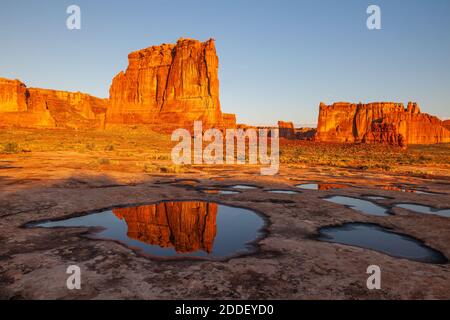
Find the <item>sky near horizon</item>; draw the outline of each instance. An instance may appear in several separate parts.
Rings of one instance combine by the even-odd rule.
[[[223,112],[237,114],[239,123],[273,125],[279,120],[292,121],[297,124],[316,124],[320,101],[329,104],[338,101],[362,102],[383,101],[407,102],[416,101],[421,105],[422,111],[436,115],[443,119],[450,118],[450,1],[446,0],[212,0],[129,0],[125,1],[81,0],[16,0],[12,1],[0,0],[0,77],[21,79],[27,86],[84,92],[101,97],[107,97],[112,78],[127,67],[127,55],[132,51],[163,43],[175,43],[178,38],[215,39],[219,62],[220,95]],[[369,30],[366,25],[367,7],[373,3],[381,8],[381,30]],[[68,30],[66,26],[67,7],[74,4],[81,8],[81,30]]]

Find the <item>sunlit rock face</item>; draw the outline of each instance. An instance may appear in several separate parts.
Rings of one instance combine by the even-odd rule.
[[[198,202],[168,202],[132,208],[116,209],[112,212],[119,218],[125,220],[129,229],[127,234],[130,238],[144,242],[148,244],[160,246],[164,248],[173,248],[180,253],[187,253],[202,250],[208,253],[212,252],[214,241],[216,234],[216,218],[218,210],[218,205],[214,203]]]
[[[233,129],[237,127],[237,123],[236,116],[235,114],[224,113],[222,114],[223,122],[223,127],[226,129]]]
[[[445,120],[444,122],[443,120],[443,124],[449,131],[450,129],[450,120]]]
[[[128,57],[129,63],[127,70],[118,74],[113,80],[110,90],[111,105],[107,113],[107,125],[124,124],[152,124],[154,128],[163,131],[175,128],[184,128],[191,129],[195,120],[203,121],[203,128],[214,127],[219,128],[223,127],[224,121],[220,106],[219,95],[218,62],[214,40],[202,42],[190,39],[181,39],[175,44],[164,44],[151,47],[131,53]],[[226,121],[233,121],[231,117],[227,116]]]
[[[401,146],[405,146],[408,144],[426,144],[450,142],[450,132],[438,118],[421,112],[419,106],[415,103],[410,102],[406,109],[402,103],[382,102],[364,104],[338,103],[331,105],[320,104],[319,118],[316,137],[316,141],[333,142],[349,142],[380,143]]]
[[[295,139],[296,137],[296,135],[294,125],[292,122],[278,121],[279,137],[282,138],[291,139]]]
[[[204,129],[213,128],[236,128],[236,117],[232,114],[222,114],[219,97],[218,62],[214,41],[212,39],[205,42],[189,39],[181,39],[175,44],[164,44],[137,51],[129,54],[129,64],[127,70],[118,74],[113,80],[110,89],[110,99],[99,99],[83,93],[28,88],[20,81],[0,78],[0,126],[38,127],[53,128],[57,127],[70,128],[102,128],[119,125],[147,125],[156,131],[170,132],[178,128],[193,129],[193,121],[202,121]]]
[[[78,92],[70,92],[32,88],[27,88],[25,84],[17,80],[0,79],[0,126],[9,126],[39,128],[103,128],[107,104],[107,100],[93,97],[89,95]]]

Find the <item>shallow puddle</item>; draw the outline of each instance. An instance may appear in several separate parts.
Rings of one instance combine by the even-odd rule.
[[[279,194],[299,194],[299,192],[298,191],[288,190],[267,190],[266,192],[270,193]]]
[[[335,184],[327,183],[323,184],[317,183],[310,183],[306,184],[302,184],[296,185],[297,188],[309,190],[319,190],[323,191],[333,189],[339,189],[348,188],[348,186],[343,184]]]
[[[230,195],[238,194],[241,192],[232,190],[211,189],[206,189],[202,190],[203,193],[212,194]]]
[[[322,199],[324,200],[338,204],[344,205],[350,208],[368,215],[379,216],[386,216],[390,215],[387,208],[381,206],[374,203],[370,201],[359,199],[351,197],[341,196],[334,196]]]
[[[396,204],[395,207],[398,207],[409,210],[425,214],[432,214],[446,217],[450,217],[450,209],[443,209],[441,210],[433,208],[428,206],[415,204]]]
[[[392,198],[381,196],[363,196],[366,198],[372,200],[387,200]]]
[[[229,187],[232,187],[230,188],[237,189],[257,189],[257,187],[256,186],[246,185],[234,185]]]
[[[196,257],[221,258],[251,252],[253,248],[249,243],[259,238],[264,224],[263,219],[257,214],[250,210],[222,205],[216,203],[199,201],[188,201],[184,202],[162,202],[144,206],[115,209],[64,220],[41,223],[33,226],[46,228],[63,227],[100,227],[99,231],[91,234],[92,238],[101,239],[116,240],[130,247],[135,248],[146,254],[162,257]]]
[[[331,227],[325,227],[320,230],[319,240],[323,241],[355,246],[373,250],[393,256],[421,262],[442,264],[447,262],[447,258],[440,252],[427,246],[418,240],[409,236],[398,234],[376,225],[359,223],[349,223],[341,226]]]

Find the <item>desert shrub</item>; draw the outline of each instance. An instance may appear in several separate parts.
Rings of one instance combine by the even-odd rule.
[[[114,151],[114,145],[112,144],[110,144],[106,146],[104,150],[107,151]]]
[[[14,142],[7,142],[9,143],[5,143],[3,147],[3,153],[18,153],[19,151],[19,147],[18,143]]]
[[[108,165],[110,164],[110,160],[106,158],[102,158],[98,160],[98,163],[101,165]]]
[[[90,142],[85,145],[86,149],[91,151],[95,150],[95,143],[91,142]]]

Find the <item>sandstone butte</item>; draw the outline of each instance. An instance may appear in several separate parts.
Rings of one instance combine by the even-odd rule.
[[[320,104],[318,124],[315,140],[326,142],[347,142],[380,143],[401,146],[403,147],[409,144],[424,144],[445,143],[450,142],[450,130],[443,124],[445,123],[436,117],[425,113],[421,113],[419,106],[415,103],[409,102],[406,109],[402,103],[380,102],[365,104],[356,104],[340,102],[330,105]]]
[[[296,134],[295,131],[294,125],[292,122],[278,121],[279,137],[282,138],[291,139],[295,139]]]
[[[157,245],[166,248],[173,248],[180,253],[187,253],[201,250],[211,254],[215,237],[217,232],[216,219],[218,208],[217,204],[211,203],[193,201],[188,203],[174,202],[168,202],[132,208],[114,209],[113,212],[118,218],[124,220],[128,227],[127,235],[131,238],[152,245]]]
[[[175,44],[164,44],[133,52],[128,56],[129,62],[127,70],[118,74],[112,81],[109,99],[101,99],[86,94],[42,89],[28,88],[20,81],[0,78],[0,126],[34,127],[41,128],[102,128],[120,125],[149,125],[157,131],[170,131],[176,128],[184,128],[191,129],[195,120],[203,120],[203,127],[232,128],[236,126],[236,115],[221,113],[219,96],[218,61],[214,41],[211,39],[203,43],[193,39],[181,39]]]

